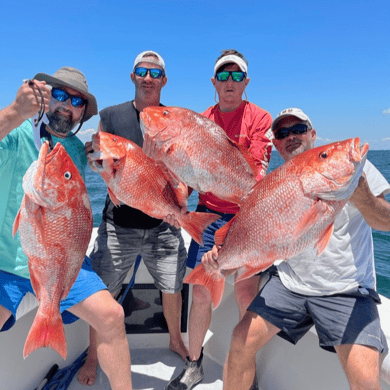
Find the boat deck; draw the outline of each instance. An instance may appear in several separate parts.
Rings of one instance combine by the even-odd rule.
[[[166,341],[166,346],[161,346],[153,348],[146,345],[142,348],[132,348],[132,343],[137,335],[129,335],[128,338],[130,346],[132,365],[132,381],[134,390],[164,390],[170,380],[180,374],[184,364],[182,358],[167,348],[169,339],[164,335],[159,335],[152,335],[156,344],[160,344]],[[196,390],[222,390],[223,385],[222,378],[223,367],[222,367],[207,356],[204,356],[203,364],[205,375],[203,382],[196,386]],[[99,367],[96,383],[92,386],[83,386],[78,382],[76,374],[71,383],[68,390],[109,390],[110,386],[107,377]],[[154,342],[149,340],[150,344]]]

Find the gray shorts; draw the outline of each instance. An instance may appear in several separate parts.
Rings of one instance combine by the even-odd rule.
[[[135,262],[137,256],[141,255],[146,267],[153,278],[156,288],[165,293],[176,293],[181,291],[186,270],[186,261],[187,255],[183,239],[180,230],[164,222],[157,227],[150,229],[131,229],[112,225],[103,220],[99,226],[98,233],[90,258],[93,268],[103,281],[111,293],[118,293],[129,271]]]
[[[380,353],[387,352],[388,348],[385,336],[381,328],[377,304],[381,302],[376,291],[360,288],[350,293],[327,296],[306,296],[292,292],[283,286],[275,267],[271,268],[269,280],[247,309],[257,314],[280,329],[279,336],[294,344],[298,342],[314,324],[318,335],[320,347],[331,352],[335,352],[334,345],[357,344],[370,346],[376,348]]]

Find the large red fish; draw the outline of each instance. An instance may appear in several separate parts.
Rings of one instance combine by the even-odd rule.
[[[202,235],[205,228],[210,224],[221,217],[215,214],[194,212],[181,212],[187,209],[187,194],[186,187],[181,185],[176,186],[169,173],[165,171],[150,158],[146,156],[140,147],[127,139],[105,132],[99,132],[93,135],[92,142],[94,152],[88,156],[90,163],[95,171],[99,172],[107,186],[110,197],[114,204],[118,206],[121,202],[129,206],[140,210],[152,217],[160,219],[172,214],[179,221],[181,225],[199,244],[203,245]]]
[[[25,174],[23,181],[24,195],[21,206],[14,223],[13,234],[19,229],[21,244],[23,250],[29,260],[29,269],[32,286],[39,302],[39,308],[26,340],[23,353],[25,358],[32,352],[42,347],[50,347],[55,350],[65,359],[67,354],[66,339],[60,311],[60,303],[68,294],[81,268],[89,243],[93,227],[92,211],[85,184],[77,168],[62,145],[58,142],[53,150],[49,152],[49,144],[47,140],[41,147],[38,160],[33,163]]]
[[[140,112],[141,126],[145,134],[145,139],[143,149],[148,156],[163,163],[179,180],[201,193],[210,192],[222,199],[238,204],[256,183],[257,170],[254,162],[246,148],[237,144],[228,138],[224,130],[211,120],[190,110],[177,107],[149,107]]]
[[[247,278],[267,268],[279,259],[288,260],[310,247],[317,250],[317,255],[323,252],[333,232],[333,224],[336,217],[347,202],[357,185],[362,172],[368,149],[368,143],[359,149],[359,137],[311,149],[296,156],[269,174],[257,184],[242,205],[240,211],[231,221],[216,232],[215,241],[217,245],[222,245],[218,255],[218,269],[201,264],[187,276],[185,283],[205,285],[211,293],[214,307],[218,306],[222,298],[224,287],[224,277],[237,271],[236,282]]]

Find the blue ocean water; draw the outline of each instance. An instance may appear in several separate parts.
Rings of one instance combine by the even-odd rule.
[[[390,232],[382,232],[373,230],[375,262],[376,264],[378,290],[380,294],[390,298]],[[91,202],[95,227],[99,226],[107,192],[105,184],[100,175],[87,168],[86,178],[86,182]],[[379,170],[390,183],[390,150],[383,151],[368,151],[368,158]],[[284,162],[277,152],[273,150],[269,168],[269,173]],[[189,198],[188,207],[190,211],[195,210],[198,199],[197,193],[193,192]],[[386,197],[390,202],[390,194]]]

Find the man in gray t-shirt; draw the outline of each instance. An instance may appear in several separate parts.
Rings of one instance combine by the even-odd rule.
[[[380,300],[375,288],[375,276],[371,228],[386,231],[390,231],[390,204],[384,197],[390,190],[390,185],[374,166],[367,160],[357,188],[335,222],[335,228],[328,246],[320,256],[308,251],[270,268],[267,272],[269,279],[249,307],[245,315],[234,330],[227,362],[225,366],[224,390],[245,390],[249,388],[255,375],[253,362],[259,349],[277,334],[294,344],[315,324],[321,348],[329,351],[336,352],[352,388],[380,389],[380,354],[387,351],[387,343],[381,328],[377,306]],[[286,160],[313,147],[316,135],[309,118],[299,109],[293,108],[282,111],[273,122],[274,145],[282,157]],[[205,261],[212,262],[217,255],[217,247],[205,255]]]

